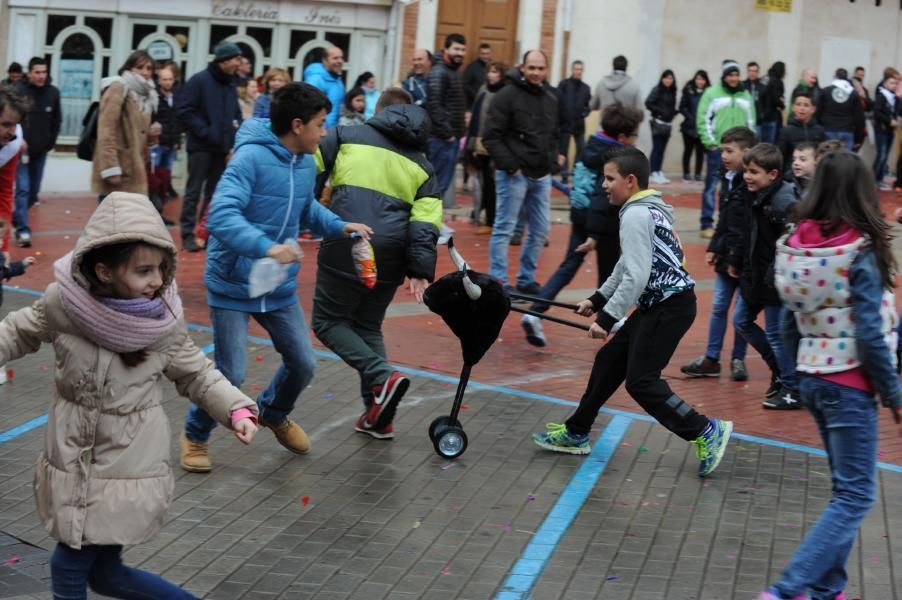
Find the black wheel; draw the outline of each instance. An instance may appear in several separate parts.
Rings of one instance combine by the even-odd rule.
[[[450,415],[443,415],[433,420],[429,427],[429,434],[430,440],[434,442],[436,434],[439,431],[447,428],[450,423]],[[458,427],[461,427],[459,420],[455,420],[454,425]]]
[[[439,455],[447,459],[455,459],[464,453],[468,444],[468,439],[463,429],[458,426],[450,426],[436,433],[435,439],[433,440],[434,448]]]

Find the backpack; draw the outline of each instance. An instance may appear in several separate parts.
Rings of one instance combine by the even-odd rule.
[[[78,141],[76,153],[79,159],[89,161],[93,161],[93,157],[96,146],[97,138],[97,131],[98,127],[97,123],[99,111],[99,101],[93,101],[89,107],[82,121],[83,128]]]

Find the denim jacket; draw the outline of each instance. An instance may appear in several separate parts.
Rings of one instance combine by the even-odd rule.
[[[858,357],[862,367],[877,390],[883,405],[889,407],[902,406],[902,388],[892,360],[896,348],[888,348],[882,330],[884,321],[879,314],[883,297],[883,287],[875,256],[872,250],[864,249],[852,263],[848,276],[851,289],[852,310],[855,318],[855,335]],[[781,322],[782,335],[787,352],[794,357],[798,356],[798,348],[801,337],[791,306],[787,306]]]

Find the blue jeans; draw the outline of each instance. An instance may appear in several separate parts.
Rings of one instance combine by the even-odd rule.
[[[661,171],[665,152],[670,137],[669,133],[665,135],[652,135],[652,141],[653,145],[650,157],[650,169],[652,173]]]
[[[779,122],[777,121],[764,121],[759,124],[759,130],[760,142],[765,143],[774,144],[776,141]]]
[[[586,253],[576,252],[576,248],[587,240],[587,233],[585,227],[574,223],[571,228],[568,246],[565,257],[554,273],[546,282],[536,296],[548,300],[553,300],[561,290],[569,284],[575,276],[586,257]],[[547,312],[549,304],[535,303],[529,309],[539,312]]]
[[[873,165],[873,170],[876,181],[878,184],[882,182],[884,178],[888,158],[894,137],[893,133],[878,132],[875,135],[876,156]]]
[[[832,477],[832,496],[827,506],[793,556],[774,587],[785,599],[809,592],[813,600],[831,600],[845,588],[848,579],[845,566],[859,527],[876,500],[876,471],[878,407],[872,394],[815,377],[803,376],[800,382],[801,400],[815,419],[827,453]]]
[[[795,357],[790,356],[785,350],[781,334],[781,319],[784,308],[780,305],[749,304],[740,294],[735,307],[733,320],[735,328],[745,339],[761,356],[771,369],[777,371],[783,385],[794,392],[798,387],[795,367]],[[757,317],[763,310],[765,318],[765,330],[761,329],[755,321]]]
[[[702,207],[700,225],[702,230],[713,228],[714,224],[713,217],[715,210],[715,197],[717,185],[720,180],[722,163],[721,160],[721,152],[719,148],[707,151],[706,160],[707,167],[706,171],[704,188],[702,196]]]
[[[716,273],[715,284],[712,301],[706,357],[712,360],[719,361],[727,328],[729,311],[734,295],[737,294],[737,308],[739,299],[737,292],[740,281],[725,274]],[[734,341],[731,359],[745,360],[747,351],[747,342],[734,326]]]
[[[151,147],[151,162],[154,167],[160,167],[171,170],[174,163],[177,157],[178,150],[174,147],[166,147],[159,145],[155,145]]]
[[[40,191],[47,154],[30,155],[27,165],[20,160],[16,172],[14,208],[13,215],[13,226],[16,233],[31,232],[29,225],[28,209],[36,203]]]
[[[852,151],[854,144],[854,137],[853,133],[844,131],[826,131],[825,133],[827,139],[835,139],[840,141],[844,145],[847,150]]]
[[[88,585],[95,592],[104,596],[129,600],[198,600],[195,596],[175,585],[152,573],[125,566],[121,558],[122,546],[84,546],[79,550],[75,550],[59,542],[51,558],[50,563],[53,596],[55,600],[87,600],[87,591]]]
[[[456,138],[450,141],[434,137],[430,137],[428,141],[427,152],[427,158],[433,168],[442,195],[448,188],[452,185],[459,152],[459,140]]]
[[[248,321],[251,316],[266,330],[283,361],[271,382],[259,395],[257,399],[260,420],[271,425],[281,424],[292,410],[298,397],[312,379],[316,364],[308,329],[301,307],[297,302],[283,308],[263,313],[254,313],[211,307],[211,320],[214,331],[215,359],[216,366],[234,386],[239,387],[245,379],[247,366],[247,351]],[[192,404],[186,416],[185,431],[188,438],[197,442],[207,442],[217,422],[199,406]]]
[[[508,257],[509,242],[521,210],[525,211],[528,224],[528,234],[520,254],[520,270],[517,276],[517,285],[521,287],[533,284],[538,260],[550,228],[550,199],[551,175],[546,175],[536,179],[527,177],[522,174],[512,175],[498,169],[495,174],[496,188],[496,215],[490,243],[490,274],[499,280],[502,284],[507,285]]]

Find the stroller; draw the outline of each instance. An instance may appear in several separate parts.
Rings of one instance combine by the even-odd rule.
[[[442,277],[429,286],[424,295],[424,302],[431,311],[438,314],[460,340],[464,363],[450,414],[438,417],[429,425],[429,436],[435,450],[442,458],[453,459],[463,454],[468,446],[467,437],[458,418],[467,384],[473,366],[478,363],[496,340],[506,318],[511,311],[532,315],[550,321],[588,331],[589,326],[511,305],[511,298],[542,303],[575,310],[576,305],[550,301],[530,296],[505,292],[500,282],[489,275],[472,271],[456,249],[452,237],[447,245],[453,261],[458,270]]]

